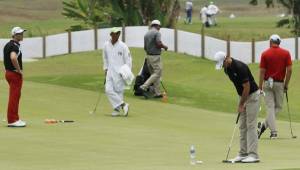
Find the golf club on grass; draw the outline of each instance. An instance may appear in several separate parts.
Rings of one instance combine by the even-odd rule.
[[[226,159],[221,162],[226,163],[235,163],[235,162],[228,160],[228,158],[231,148],[233,140],[235,134],[236,128],[237,127],[240,115],[240,113],[238,113],[238,114],[235,125],[231,139],[228,149],[226,157]]]
[[[291,119],[290,111],[289,107],[288,98],[288,93],[286,90],[285,95],[286,93],[286,97],[288,112],[289,122],[290,126],[290,130],[292,138],[297,138],[297,136],[294,136],[293,133]]]

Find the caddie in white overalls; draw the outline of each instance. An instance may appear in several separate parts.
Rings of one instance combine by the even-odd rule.
[[[112,113],[112,116],[117,116],[121,115],[121,110],[123,111],[123,115],[127,117],[129,109],[129,104],[123,101],[123,95],[125,86],[131,84],[134,78],[134,77],[131,71],[132,65],[132,60],[130,52],[126,44],[119,40],[121,29],[119,28],[112,28],[110,33],[111,39],[104,44],[103,53],[103,68],[105,72],[106,77],[105,92],[114,110]]]

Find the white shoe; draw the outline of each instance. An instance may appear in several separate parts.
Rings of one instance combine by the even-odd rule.
[[[114,110],[111,115],[114,117],[120,116],[120,112],[115,110]]]
[[[233,163],[235,163],[240,162],[244,159],[248,157],[238,155],[238,156],[235,157],[235,158],[228,160],[231,161]]]
[[[8,127],[25,127],[26,126],[26,122],[22,121],[23,120],[19,120],[13,123],[8,124]]]
[[[244,163],[257,163],[261,161],[259,159],[252,156],[248,156],[248,157],[242,160],[241,162]]]
[[[123,114],[126,118],[128,116],[129,110],[129,105],[130,104],[126,103],[125,104],[122,109],[123,109],[123,113],[125,114]]]

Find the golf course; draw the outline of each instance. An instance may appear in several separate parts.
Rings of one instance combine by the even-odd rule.
[[[127,117],[122,116],[112,117],[112,107],[104,91],[105,72],[103,70],[102,47],[97,46],[99,50],[75,53],[49,57],[32,61],[23,61],[23,84],[19,112],[20,118],[28,123],[25,128],[7,128],[7,106],[9,94],[9,87],[5,77],[5,71],[4,66],[0,73],[0,170],[196,170],[300,170],[300,65],[299,60],[293,61],[293,73],[289,85],[288,94],[289,102],[284,98],[283,109],[277,116],[278,138],[271,141],[269,128],[265,131],[259,140],[258,149],[260,163],[224,163],[236,122],[239,97],[232,83],[223,71],[216,71],[215,62],[208,59],[170,51],[162,52],[163,72],[161,90],[166,92],[168,98],[160,99],[138,97],[133,95],[133,85],[125,91],[125,101],[130,104],[130,110]],[[271,34],[278,34],[283,38],[291,38],[295,37],[291,27],[276,27],[276,23],[282,19],[281,15],[286,12],[284,7],[277,5],[273,8],[266,8],[264,4],[265,0],[258,0],[258,6],[249,6],[249,0],[215,0],[214,3],[220,7],[220,12],[217,16],[217,23],[216,27],[204,28],[205,35],[225,41],[230,36],[231,41],[247,42],[268,40]],[[63,7],[63,0],[0,0],[0,39],[8,40],[11,36],[11,28],[19,26],[27,30],[24,34],[24,38],[39,37],[64,33],[73,26],[84,25],[83,29],[94,29],[87,22],[68,18],[62,15]],[[194,0],[193,17],[192,24],[185,24],[185,0],[179,0],[181,7],[178,15],[177,30],[200,34],[202,26],[199,14],[200,9],[210,1],[206,0]],[[141,48],[130,48],[133,65],[132,70],[135,76],[139,73],[145,58],[145,51]],[[229,155],[229,159],[238,155],[239,147],[239,130],[237,126]],[[261,95],[261,106],[258,116],[258,121],[264,121],[266,116],[265,103]],[[203,161],[201,164],[191,165],[190,149],[193,144],[196,149],[196,160]],[[257,83],[259,75],[259,63],[252,63],[249,67]],[[290,124],[294,134],[297,138],[292,138]],[[99,102],[94,113],[92,112],[98,100]],[[236,18],[229,18],[233,13]],[[46,122],[53,119],[58,121]]]
[[[1,143],[0,162],[2,168],[9,170],[63,170],[67,169],[78,170],[112,169],[138,170],[201,169],[293,169],[300,168],[299,160],[300,148],[299,138],[291,139],[287,117],[286,104],[279,116],[279,140],[269,140],[269,132],[265,133],[259,141],[260,164],[225,164],[221,161],[225,159],[228,146],[235,123],[237,96],[234,88],[222,71],[218,72],[214,70],[214,62],[190,56],[168,52],[163,54],[164,67],[165,69],[163,79],[168,92],[168,102],[164,103],[160,100],[147,100],[134,96],[131,90],[127,90],[125,99],[130,103],[130,112],[128,117],[110,117],[111,107],[106,97],[103,93],[103,84],[104,74],[102,70],[102,62],[101,51],[90,52],[59,56],[38,61],[24,64],[24,82],[20,110],[20,115],[29,125],[25,128],[6,128],[6,122],[2,122],[0,133],[2,137]],[[293,78],[290,85],[290,103],[294,132],[297,136],[300,129],[299,102],[298,98],[299,94],[299,63],[295,61]],[[8,85],[3,78],[0,83],[1,95],[0,101],[1,109],[1,119],[5,119],[8,93]],[[131,49],[133,60],[134,73],[137,74],[143,62],[144,54],[143,49]],[[195,145],[196,149],[197,159],[203,161],[204,164],[190,165],[189,151],[190,145]],[[238,136],[238,131],[234,139],[230,157],[236,156],[239,149]],[[47,124],[43,121],[50,118],[60,120],[74,120],[74,123],[65,123]],[[89,113],[93,109],[99,93],[103,97],[94,115]],[[252,72],[257,76],[258,65],[250,65]],[[261,121],[265,114],[264,109],[259,113]]]

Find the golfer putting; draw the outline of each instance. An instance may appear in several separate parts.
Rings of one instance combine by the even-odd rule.
[[[240,122],[239,126],[240,132],[240,150],[238,156],[232,159],[223,161],[223,162],[238,163],[256,163],[260,161],[257,151],[258,145],[258,141],[256,129],[257,120],[257,116],[259,111],[259,106],[260,100],[258,87],[247,65],[231,57],[220,51],[215,54],[216,65],[216,69],[220,71],[223,67],[225,73],[233,83],[240,98],[237,110],[239,114],[236,123]]]
[[[131,71],[132,65],[132,60],[131,55],[129,49],[126,44],[119,40],[121,32],[121,28],[112,28],[110,33],[111,39],[104,44],[103,53],[103,68],[105,72],[106,81],[105,86],[105,92],[113,108],[112,116],[120,116],[122,110],[124,116],[128,116],[129,108],[129,104],[123,101],[123,95],[126,84],[129,85],[133,80],[133,75]]]

